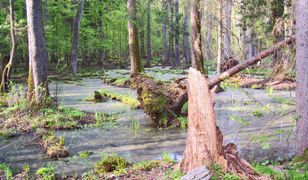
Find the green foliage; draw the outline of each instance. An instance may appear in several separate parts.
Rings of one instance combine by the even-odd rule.
[[[178,119],[180,123],[180,127],[183,129],[186,129],[188,126],[188,118],[186,117],[181,116],[176,118]]]
[[[175,170],[171,169],[169,170],[165,173],[165,177],[166,179],[175,180],[180,180],[182,176],[183,177],[185,175],[183,171],[179,170]]]
[[[144,161],[139,163],[133,164],[133,165],[132,169],[135,170],[149,171],[153,169],[154,168],[158,167],[161,163],[161,161],[157,160],[153,160],[149,161]]]
[[[50,165],[49,166],[40,168],[37,170],[35,174],[37,175],[44,180],[54,180],[55,178],[55,174],[56,168],[54,166]]]
[[[6,163],[0,163],[0,171],[3,171],[6,179],[9,180],[13,179],[13,172],[10,168]]]
[[[175,163],[175,162],[171,157],[170,153],[166,152],[163,152],[162,156],[162,160],[168,163]]]
[[[238,117],[233,115],[229,115],[229,119],[232,121],[234,121],[238,123],[243,126],[248,126],[250,123],[246,120],[242,118],[240,118]]]
[[[254,110],[252,113],[254,116],[259,117],[263,116],[263,113],[258,110]]]
[[[117,171],[118,173],[123,172],[124,172],[128,164],[125,159],[117,155],[113,154],[114,155],[111,155],[103,157],[101,161],[96,163],[95,166],[95,174],[103,175],[107,173]]]

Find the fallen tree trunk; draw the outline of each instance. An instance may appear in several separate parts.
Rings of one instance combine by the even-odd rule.
[[[183,106],[188,100],[188,94],[187,90],[188,84],[188,80],[185,78],[179,79],[172,83],[168,85],[164,84],[165,83],[155,81],[154,79],[144,75],[139,75],[133,79],[137,88],[138,99],[145,110],[151,117],[158,126],[162,127],[170,125],[179,122],[175,119],[181,114],[181,110]],[[294,42],[295,38],[293,36],[277,44],[242,63],[237,65],[221,74],[209,80],[209,88],[211,89],[217,85],[221,82],[248,67],[257,63],[266,57],[274,53],[286,45],[290,45]]]
[[[260,176],[246,161],[240,158],[237,153],[237,149],[235,144],[229,144],[223,147],[223,136],[219,128],[216,124],[216,120],[214,108],[214,92],[211,92],[208,84],[208,80],[198,71],[192,68],[189,70],[189,93],[188,91],[189,100],[188,117],[189,123],[184,156],[181,165],[182,170],[186,173],[203,166],[211,167],[216,164],[221,166],[224,172],[233,173],[243,178],[256,179]]]
[[[281,42],[276,44],[273,46],[263,51],[240,64],[239,64],[217,76],[209,80],[209,88],[211,89],[215,86],[219,84],[221,82],[234,75],[250,66],[255,64],[262,60],[263,59],[273,54],[278,50],[284,47],[284,46],[293,44],[295,41],[295,37],[293,36]],[[182,95],[177,97],[172,106],[174,110],[181,109],[184,104],[188,101],[187,88],[186,90]]]

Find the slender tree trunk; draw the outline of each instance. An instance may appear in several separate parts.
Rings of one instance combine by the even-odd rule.
[[[180,34],[179,30],[180,32],[180,27],[179,22],[180,24],[179,6],[179,0],[174,0],[175,16],[175,55],[174,64],[175,66],[179,66],[180,64],[180,48],[179,39]]]
[[[247,32],[249,40],[248,45],[248,58],[250,58],[254,56],[255,54],[254,38],[254,33],[253,28],[252,26],[248,26],[247,28]]]
[[[145,43],[145,32],[143,28],[144,27],[142,27],[139,34],[140,40],[140,50],[141,58],[146,58]]]
[[[71,59],[71,64],[73,76],[77,74],[78,58],[79,39],[80,27],[80,23],[83,11],[83,0],[75,0],[75,3],[78,3],[78,7],[76,15],[73,21],[73,30],[72,42]]]
[[[190,39],[189,28],[189,19],[188,15],[185,16],[184,25],[184,34],[183,43],[184,51],[185,63],[188,64],[191,62],[191,57],[190,42],[189,37]]]
[[[48,0],[45,0],[44,3],[45,6],[44,7],[45,23],[47,24],[47,23],[49,19],[48,5]]]
[[[296,57],[297,61],[296,66],[296,78],[297,82],[296,95],[296,103],[297,107],[298,119],[296,122],[296,153],[299,154],[303,153],[306,148],[308,148],[308,89],[308,0],[296,0],[296,15],[297,19],[296,24],[297,29],[296,34]]]
[[[192,50],[193,54],[192,59],[192,67],[205,74],[206,74],[204,67],[202,50],[201,37],[201,19],[200,4],[200,0],[192,0],[191,3],[191,15],[190,20],[191,18],[192,38]]]
[[[99,17],[98,28],[100,41],[103,41],[104,37],[103,26],[103,14],[102,10],[103,6],[103,1],[101,0],[99,0],[99,7],[100,5],[99,13]],[[103,51],[102,47],[99,47],[98,52],[98,64],[101,68],[103,64]]]
[[[169,55],[167,39],[167,29],[168,13],[168,4],[166,0],[164,0],[162,3],[162,11],[164,12],[165,16],[163,17],[162,32],[163,52],[164,52],[163,55],[163,64],[167,64],[167,63],[169,60]]]
[[[147,7],[147,62],[147,66],[150,66],[151,64],[152,56],[151,39],[151,0],[148,0]]]
[[[223,46],[223,21],[222,16],[223,12],[222,14],[223,9],[222,4],[223,6],[223,2],[224,1],[220,0],[219,5],[219,14],[218,31],[218,50],[217,54],[218,52],[217,59],[217,73],[221,73],[221,64],[223,61],[223,53],[224,55]]]
[[[138,30],[136,24],[135,24],[137,19],[136,18],[137,11],[136,6],[136,0],[127,0],[127,6],[129,19],[128,20],[128,24],[129,44],[130,57],[131,65],[131,76],[134,77],[138,75],[140,73],[144,71],[143,68],[140,56],[139,48],[138,35]]]
[[[230,59],[228,58],[232,57],[231,41],[232,23],[231,25],[232,8],[232,0],[227,0],[225,1],[224,12],[225,17],[224,20],[224,27],[225,31],[224,36],[224,58],[226,59]]]
[[[35,98],[36,103],[39,104],[43,103],[47,95],[49,95],[48,88],[48,79],[47,81],[48,73],[48,56],[44,36],[43,20],[42,11],[42,0],[26,0],[27,14],[28,35],[29,51],[29,59],[31,66],[34,86]],[[31,77],[31,72],[29,76]]]
[[[209,60],[212,60],[213,56],[212,58],[212,43],[213,35],[212,37],[213,25],[213,14],[211,13],[210,12],[209,16],[207,32],[207,36],[206,49],[207,57],[205,57]]]
[[[174,50],[174,20],[173,22],[174,18],[174,7],[172,2],[170,0],[169,5],[169,7],[171,15],[169,21],[170,26],[169,37],[169,55],[170,65],[171,63],[173,67],[174,65],[174,55],[175,57]]]
[[[9,81],[11,72],[11,68],[12,68],[16,50],[16,42],[17,44],[15,29],[15,21],[14,4],[14,0],[9,0],[9,16],[10,26],[11,44],[12,42],[10,56],[9,62],[6,65],[2,73],[2,77],[0,87],[0,92],[7,92],[9,88]]]

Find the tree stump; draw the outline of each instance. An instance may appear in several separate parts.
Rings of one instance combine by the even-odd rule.
[[[233,173],[241,177],[251,179],[260,179],[261,176],[251,167],[249,163],[239,157],[237,151],[236,145],[231,143],[224,147],[223,144],[223,136],[219,128],[216,124],[216,120],[214,108],[214,93],[209,88],[208,80],[198,71],[192,68],[189,70],[189,75],[188,100],[189,98],[188,117],[189,121],[188,126],[188,131],[184,156],[181,166],[182,170],[187,173],[197,168],[204,166],[210,167],[216,164],[221,166],[224,172]],[[263,177],[261,178],[265,179],[268,177]]]

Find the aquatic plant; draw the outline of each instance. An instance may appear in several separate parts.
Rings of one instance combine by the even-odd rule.
[[[168,163],[175,163],[175,161],[171,158],[171,154],[170,153],[165,151],[165,152],[162,153],[162,160]]]
[[[6,179],[9,180],[11,180],[13,177],[13,172],[11,168],[5,163],[0,163],[0,171],[3,171]]]
[[[149,161],[145,161],[133,164],[132,169],[134,170],[149,171],[153,169],[154,168],[158,167],[162,162],[158,160],[151,160]]]
[[[56,158],[56,159],[69,156],[69,153],[66,147],[65,146],[65,141],[63,137],[62,136],[58,137],[53,134],[54,133],[50,133],[45,135],[44,134],[43,141],[43,147],[45,150],[48,156],[52,158]]]
[[[55,176],[55,170],[56,170],[55,166],[49,165],[50,166],[40,168],[37,170],[35,174],[37,175],[44,180],[52,180],[56,179]]]
[[[88,151],[84,151],[79,153],[79,157],[83,159],[88,159],[89,157],[92,153],[93,152]]]

